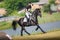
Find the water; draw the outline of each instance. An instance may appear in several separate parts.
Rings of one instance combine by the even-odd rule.
[[[41,28],[45,31],[46,31],[46,32],[51,30],[60,29],[60,21],[56,21],[58,22],[47,23],[43,24],[40,24]],[[13,29],[1,30],[1,31],[6,33],[12,36],[13,34],[13,36],[16,35],[20,35],[21,33],[20,34],[21,28],[19,26],[15,32]],[[26,30],[30,33],[34,33],[35,34],[42,31],[40,29],[37,31],[35,31],[35,30],[37,26],[29,26],[31,27],[26,27]],[[24,34],[26,34],[25,31]]]

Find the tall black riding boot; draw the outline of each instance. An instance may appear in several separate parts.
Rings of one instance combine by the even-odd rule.
[[[31,20],[27,19],[28,25],[30,25],[30,21]]]

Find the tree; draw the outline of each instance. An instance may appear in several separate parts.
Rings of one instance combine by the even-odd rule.
[[[44,8],[44,12],[50,12],[48,13],[52,14],[52,12],[51,8],[50,8],[53,3],[55,6],[55,0],[49,0],[49,4],[45,4],[43,8]]]
[[[48,4],[46,4],[43,6],[44,12],[49,12],[50,10],[50,5]]]
[[[36,2],[40,0],[4,0],[5,6],[5,7],[7,10],[9,14],[14,10],[19,10],[26,6],[29,2]]]
[[[49,0],[49,4],[55,4],[55,1],[57,0]]]
[[[0,0],[1,3],[3,0]]]

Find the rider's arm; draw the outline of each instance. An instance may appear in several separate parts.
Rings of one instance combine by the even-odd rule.
[[[29,15],[31,16],[32,15],[29,11]]]

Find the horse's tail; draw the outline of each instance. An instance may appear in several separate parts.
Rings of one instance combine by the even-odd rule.
[[[15,20],[12,22],[13,30],[16,30],[16,27],[17,21]]]

